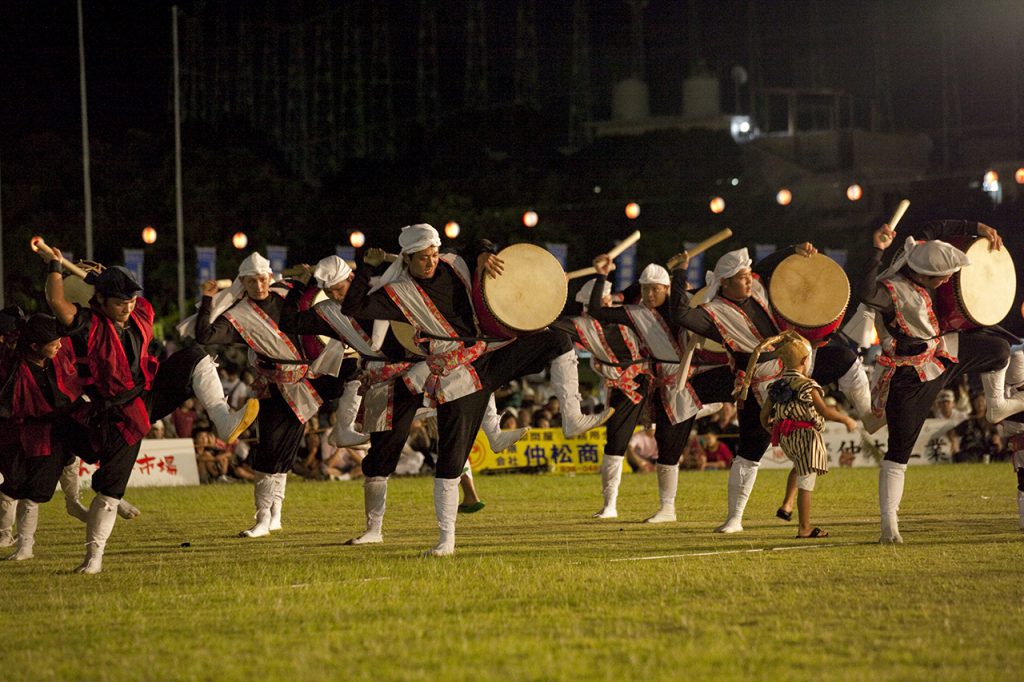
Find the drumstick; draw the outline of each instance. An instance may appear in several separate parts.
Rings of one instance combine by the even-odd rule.
[[[706,239],[700,242],[691,249],[687,251],[687,255],[691,258],[732,236],[733,232],[730,228],[725,228]],[[676,261],[670,260],[668,264],[670,270],[674,268]]]
[[[637,230],[621,241],[607,253],[608,257],[612,260],[638,241],[642,234]],[[569,280],[597,273],[596,269],[592,266],[572,271],[566,274],[566,279]],[[610,270],[614,270],[616,265],[612,262]]]
[[[49,247],[41,236],[35,236],[30,241],[30,248],[36,252],[41,252],[53,257],[53,250]],[[73,263],[62,257],[61,256],[60,262],[63,267],[67,269],[70,273],[79,277],[85,280],[88,274],[85,271]]]
[[[216,282],[218,290],[222,290],[231,287],[234,282],[230,279],[217,279]]]
[[[909,200],[903,199],[899,204],[888,224],[891,230],[895,231],[896,226],[902,218],[909,207],[910,203]]]

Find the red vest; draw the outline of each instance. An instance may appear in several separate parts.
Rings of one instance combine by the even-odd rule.
[[[86,345],[87,357],[83,359],[89,370],[90,378],[82,382],[91,384],[101,398],[113,398],[132,389],[135,385],[126,354],[112,322],[94,303],[93,314]],[[157,359],[149,354],[149,346],[153,336],[154,311],[150,303],[139,296],[131,316],[142,335],[139,361],[145,384],[146,391],[150,389],[159,364]],[[149,414],[141,397],[136,397],[119,407],[124,418],[117,426],[126,444],[133,445],[144,437],[150,429]]]
[[[12,420],[18,431],[18,439],[24,453],[29,456],[49,456],[52,451],[50,438],[52,425],[46,422],[34,421],[25,421],[26,418],[38,418],[53,412],[54,406],[47,402],[27,362],[23,358],[15,365],[11,400],[12,406]],[[52,361],[58,390],[72,402],[76,401],[83,393],[75,367],[75,356],[70,339],[65,338],[56,356]]]

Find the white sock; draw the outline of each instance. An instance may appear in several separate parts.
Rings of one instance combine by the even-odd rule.
[[[677,520],[675,504],[678,482],[679,469],[678,465],[666,465],[658,464],[656,468],[658,481],[660,506],[659,511],[644,521],[648,523],[659,523],[672,522]]]
[[[455,550],[455,531],[459,493],[459,478],[453,479],[434,478],[434,498],[435,512],[439,529],[439,540],[436,546],[426,552],[426,556],[447,556],[453,554]]]
[[[592,516],[595,518],[617,518],[617,499],[621,478],[624,456],[619,456],[604,454],[601,468],[602,492],[604,503],[603,508]]]

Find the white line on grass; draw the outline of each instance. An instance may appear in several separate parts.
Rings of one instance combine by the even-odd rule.
[[[728,550],[679,554],[635,557],[608,559],[609,562],[641,561],[710,556],[745,553],[752,553],[809,549],[815,549],[829,547],[847,546],[860,543],[828,543],[824,544],[793,546]]]

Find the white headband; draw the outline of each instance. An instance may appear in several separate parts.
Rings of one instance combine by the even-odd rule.
[[[441,241],[437,230],[428,224],[417,224],[403,227],[399,239],[401,254],[413,254],[431,247],[440,247]],[[370,288],[371,294],[380,288],[398,279],[403,273],[405,266],[402,258],[398,258],[390,265],[380,277],[378,282]]]
[[[709,289],[706,300],[710,301],[717,293],[723,280],[733,276],[746,269],[750,268],[752,264],[747,247],[727,253],[719,258],[713,271],[709,271],[706,275],[706,283]]]
[[[670,286],[671,281],[667,270],[662,266],[652,263],[645,267],[640,276],[639,281],[640,285],[649,284],[660,284]]]
[[[950,244],[940,240],[929,240],[919,244],[911,235],[905,241],[902,253],[898,254],[889,267],[878,279],[886,279],[897,273],[904,265],[908,265],[910,269],[919,274],[929,276],[944,276],[951,275],[959,271],[963,266],[970,265],[970,260],[964,252]]]
[[[272,275],[271,262],[257,252],[253,252],[239,265],[238,276],[242,277],[252,275]]]
[[[591,294],[592,294],[596,279],[592,279],[587,281],[576,295],[575,300],[584,305],[589,305]],[[612,286],[610,282],[604,281],[602,298],[610,295]]]
[[[318,284],[321,289],[326,289],[335,285],[347,279],[352,274],[352,270],[346,262],[335,254],[321,259],[317,264],[312,275],[316,278]]]

